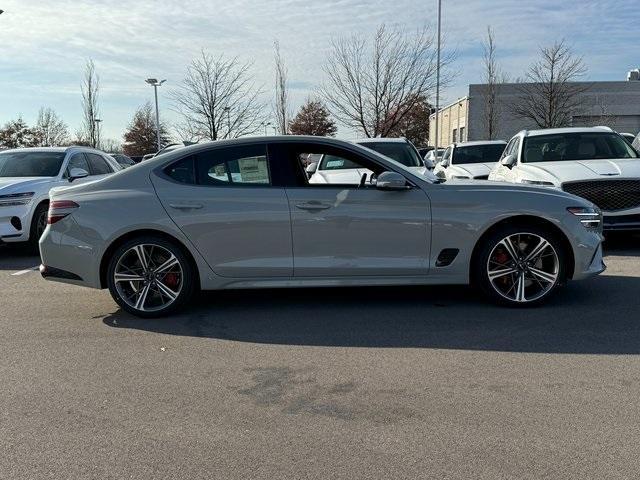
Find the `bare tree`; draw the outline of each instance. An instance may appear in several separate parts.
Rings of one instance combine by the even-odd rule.
[[[57,146],[64,145],[69,139],[69,132],[66,124],[56,113],[52,108],[41,107],[38,114],[36,125],[34,129],[34,133],[37,139],[38,146]]]
[[[84,78],[81,86],[83,115],[83,121],[81,131],[82,133],[81,138],[91,146],[96,148],[99,144],[101,129],[100,122],[95,122],[99,117],[99,107],[98,103],[99,95],[99,78],[96,72],[93,60],[88,60],[85,65]]]
[[[204,139],[214,140],[238,137],[255,133],[259,130],[264,119],[264,105],[260,100],[262,89],[254,84],[251,63],[241,63],[237,57],[227,59],[222,56],[215,58],[203,50],[201,56],[190,63],[187,75],[178,89],[171,93],[175,109],[183,118],[183,124],[191,135]]]
[[[488,25],[486,38],[483,44],[483,60],[485,89],[484,94],[484,122],[486,138],[493,141],[496,137],[498,129],[498,122],[501,113],[499,105],[497,101],[497,91],[500,84],[507,82],[507,76],[501,70],[497,62],[495,36],[492,28]]]
[[[334,39],[331,43],[331,51],[324,67],[328,80],[320,91],[333,115],[342,123],[361,132],[367,137],[386,136],[397,127],[420,99],[431,96],[436,84],[437,53],[432,35],[425,27],[414,34],[409,34],[398,29],[390,29],[383,25],[378,28],[370,44],[365,38],[356,36]],[[453,59],[450,54],[440,61],[445,66]],[[445,74],[444,83],[448,80]]]
[[[276,130],[282,135],[288,134],[289,115],[289,111],[288,74],[287,69],[281,56],[279,42],[274,41],[276,75],[275,98],[275,102],[274,106],[276,121]]]
[[[536,126],[540,128],[553,128],[571,125],[572,119],[572,114],[581,108],[583,100],[582,94],[589,89],[589,85],[581,84],[575,81],[587,71],[582,58],[576,56],[563,40],[548,47],[541,47],[540,52],[541,58],[531,66],[525,76],[525,82],[518,85],[518,98],[512,106],[512,112],[515,116],[529,120]]]

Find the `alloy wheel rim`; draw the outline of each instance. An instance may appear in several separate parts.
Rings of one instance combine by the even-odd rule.
[[[45,211],[41,213],[37,219],[36,226],[36,236],[39,240],[42,235],[43,234],[47,224],[47,218],[48,214],[47,211]]]
[[[508,235],[495,245],[490,254],[487,263],[487,274],[492,287],[501,296],[513,302],[522,303],[532,302],[541,298],[551,291],[558,282],[560,262],[556,251],[549,241],[538,235],[525,232]]]
[[[119,295],[126,304],[134,309],[145,312],[159,311],[174,303],[182,290],[184,278],[182,266],[176,256],[166,248],[155,244],[138,244],[125,251],[119,258],[114,271],[113,277],[114,283]]]

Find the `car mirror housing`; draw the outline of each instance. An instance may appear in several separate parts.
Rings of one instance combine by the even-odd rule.
[[[500,163],[508,168],[512,168],[515,164],[516,163],[516,159],[515,155],[511,154],[509,154],[502,159]]]
[[[307,175],[309,178],[317,171],[318,163],[316,162],[312,162],[306,167],[305,171]]]
[[[84,178],[89,176],[89,173],[85,170],[81,168],[72,168],[69,173],[69,182],[72,182],[77,179]]]
[[[383,190],[404,190],[408,189],[407,182],[405,178],[401,174],[394,172],[386,171],[381,173],[378,176],[376,180],[376,188]]]

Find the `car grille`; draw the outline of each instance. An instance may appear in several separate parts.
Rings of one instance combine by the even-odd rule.
[[[563,184],[563,190],[567,192],[584,198],[590,201],[604,211],[614,211],[640,207],[640,180],[597,180],[593,181],[574,182]]]
[[[473,177],[474,179],[479,180],[488,180],[488,175],[479,175],[481,176],[477,176]]]

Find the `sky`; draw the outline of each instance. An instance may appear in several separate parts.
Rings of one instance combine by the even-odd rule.
[[[168,93],[180,83],[190,62],[203,49],[214,55],[237,56],[242,60],[252,62],[255,81],[265,89],[264,101],[270,105],[274,83],[273,42],[278,39],[289,73],[292,109],[296,110],[323,81],[322,65],[332,38],[354,34],[371,35],[382,22],[411,32],[424,25],[435,29],[437,0],[333,0],[313,1],[291,0],[134,0],[0,0],[0,90],[0,125],[21,114],[28,123],[34,123],[40,106],[52,107],[61,115],[73,134],[81,125],[80,87],[85,61],[93,58],[101,83],[100,104],[104,138],[122,139],[122,134],[138,106],[153,99],[153,89],[143,81],[150,77],[168,80],[159,90],[161,118],[171,123],[179,119],[172,107]],[[455,80],[442,94],[442,104],[466,95],[468,84],[482,82],[482,42],[489,24],[494,29],[501,68],[513,78],[520,77],[537,55],[540,46],[565,39],[588,66],[587,80],[625,80],[627,70],[640,67],[637,42],[637,27],[640,23],[638,0],[442,0],[443,30],[446,51],[456,53],[451,68]],[[338,134],[346,138],[354,133],[342,128]]]

